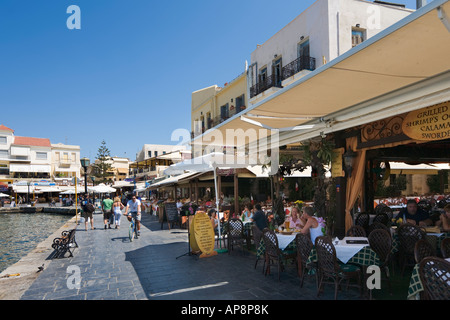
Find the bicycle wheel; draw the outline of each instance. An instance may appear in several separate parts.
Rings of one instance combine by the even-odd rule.
[[[129,238],[131,242],[134,240],[135,234],[135,227],[134,218],[129,225]]]
[[[138,238],[138,231],[137,224],[135,221],[134,226],[134,236],[137,240]]]

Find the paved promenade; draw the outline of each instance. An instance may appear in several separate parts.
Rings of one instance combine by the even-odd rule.
[[[231,301],[260,300],[316,299],[315,278],[306,279],[303,289],[299,285],[299,281],[293,265],[289,265],[278,283],[276,267],[269,276],[262,275],[262,260],[254,270],[255,254],[243,252],[239,248],[231,253],[221,253],[213,257],[200,259],[196,256],[181,255],[188,253],[187,230],[175,228],[169,231],[166,223],[163,231],[155,216],[143,213],[143,218],[140,238],[130,243],[128,237],[128,221],[123,216],[120,229],[103,229],[102,214],[94,214],[95,230],[84,231],[84,222],[77,226],[76,240],[79,246],[74,252],[74,257],[49,260],[44,260],[44,269],[21,296],[20,300],[227,300]],[[339,293],[338,299],[347,300],[360,299],[357,289],[345,289]],[[333,286],[326,286],[319,299],[333,299],[334,290]],[[72,288],[76,283],[74,279],[79,269],[80,288]]]

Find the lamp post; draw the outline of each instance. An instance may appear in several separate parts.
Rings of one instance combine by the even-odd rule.
[[[357,154],[356,152],[349,148],[343,155],[345,171],[348,177],[351,177],[352,172],[355,158],[356,158]]]
[[[87,193],[87,169],[90,164],[90,162],[89,158],[83,157],[85,158],[80,159],[81,165],[84,169],[84,175],[85,189],[85,193]]]
[[[95,186],[95,182],[96,178],[95,176],[91,176],[91,179],[93,183],[93,187]],[[94,189],[92,189],[93,193],[92,201],[93,201],[95,207],[95,193]]]

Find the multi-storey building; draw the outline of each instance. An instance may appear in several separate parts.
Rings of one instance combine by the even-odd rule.
[[[191,128],[193,137],[203,133],[244,110],[248,104],[247,93],[247,74],[244,72],[236,78],[222,87],[215,85],[201,89],[192,93],[191,112]]]
[[[251,53],[251,61],[248,71],[248,83],[250,99],[250,104],[257,103],[277,91],[334,59],[410,14],[413,10],[407,9],[404,5],[378,1],[354,0],[317,0],[309,7],[292,21],[261,45],[257,45],[256,49]]]
[[[70,184],[73,177],[80,178],[80,147],[61,144],[51,144],[50,140],[46,138],[42,138],[15,136],[13,130],[3,125],[0,125],[0,181],[10,185],[20,180],[39,180],[37,179],[51,180],[58,184]]]
[[[61,143],[56,144],[52,144],[52,176],[55,181],[61,182],[68,181],[75,177],[81,178],[80,173],[81,168],[80,157],[80,146],[69,145],[65,145]]]

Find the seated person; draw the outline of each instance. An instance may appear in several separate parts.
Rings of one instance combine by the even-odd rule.
[[[253,217],[253,212],[250,210],[249,209],[248,205],[245,205],[241,217],[240,217],[242,221],[247,221]]]
[[[433,223],[428,213],[420,208],[418,208],[417,202],[413,199],[407,200],[407,208],[402,209],[396,217],[396,220],[400,218],[406,220],[406,222],[414,225],[423,226],[423,227],[433,225]]]
[[[266,217],[259,204],[255,204],[254,207],[255,211],[252,218],[249,219],[253,222],[254,222],[257,227],[262,231],[264,230],[264,228],[268,227]]]
[[[313,208],[311,207],[304,207],[303,209],[303,213],[301,219],[304,223],[304,227],[299,231],[304,234],[308,234],[309,232],[311,239],[312,243],[315,244],[315,239],[319,236],[323,236],[322,228],[319,224],[317,217],[313,216],[314,212]]]
[[[447,204],[444,208],[444,213],[441,214],[439,218],[441,218],[436,223],[437,226],[441,227],[442,230],[446,232],[450,232],[450,204]]]
[[[292,208],[291,215],[287,217],[286,222],[281,225],[284,227],[286,227],[286,223],[288,220],[289,224],[289,229],[294,229],[299,230],[304,226],[304,222],[300,219],[300,213],[298,207],[293,206],[295,207]]]
[[[210,209],[208,213],[209,216],[213,227],[214,231],[217,232],[218,222],[217,215],[215,209]]]

